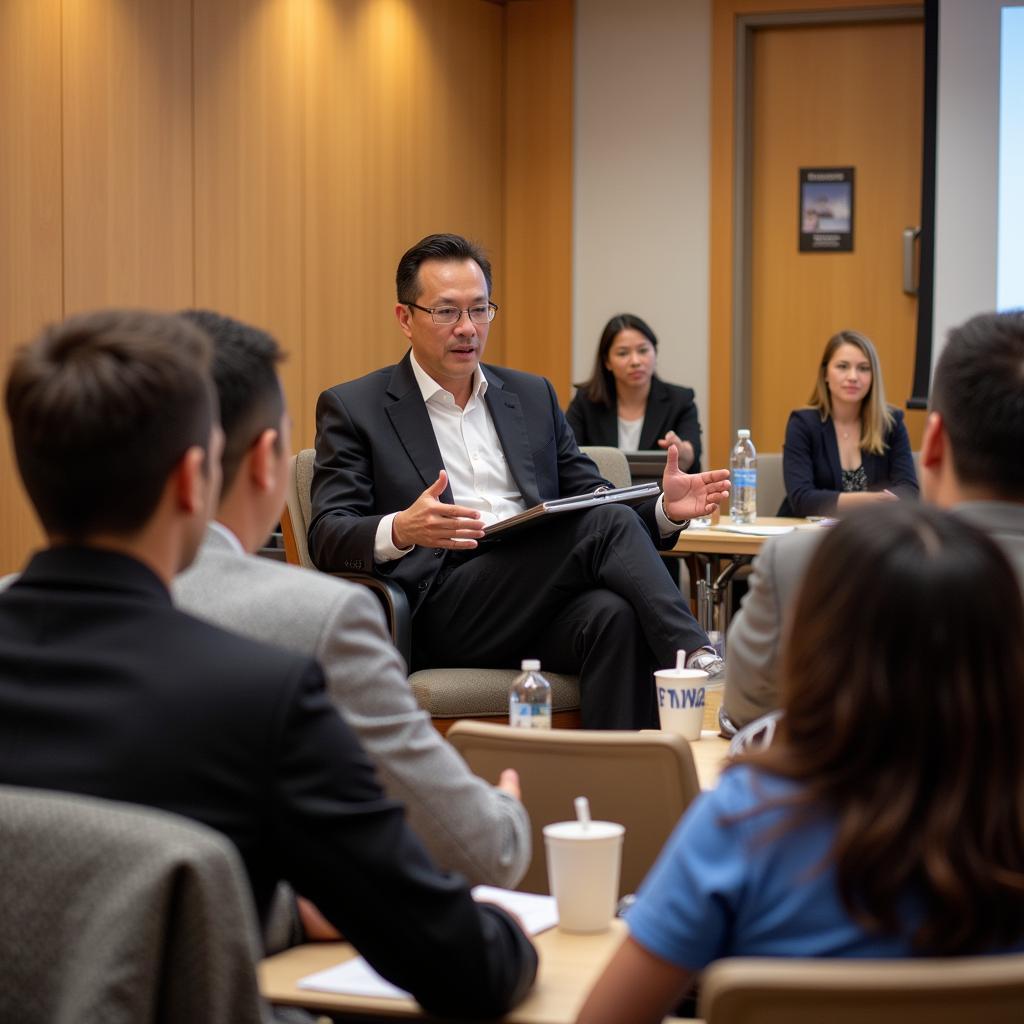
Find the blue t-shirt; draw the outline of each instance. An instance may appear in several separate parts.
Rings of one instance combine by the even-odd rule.
[[[740,765],[725,772],[715,790],[700,795],[686,812],[641,887],[627,918],[632,937],[651,953],[687,970],[697,970],[724,956],[835,957],[888,958],[912,956],[908,937],[871,935],[850,917],[841,901],[829,856],[835,825],[833,818],[824,813],[776,836],[770,833],[792,813],[786,809],[750,811],[796,792],[796,784]]]

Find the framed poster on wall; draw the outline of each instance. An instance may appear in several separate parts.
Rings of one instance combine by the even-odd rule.
[[[854,167],[827,168],[799,168],[799,252],[853,252]]]

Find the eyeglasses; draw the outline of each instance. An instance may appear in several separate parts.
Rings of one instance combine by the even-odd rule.
[[[405,303],[410,307],[428,313],[435,324],[442,325],[450,325],[458,323],[461,319],[463,313],[467,313],[472,322],[482,325],[492,321],[498,309],[497,303],[492,302],[475,305],[464,309],[452,306],[442,306],[430,308],[421,306],[415,303]]]

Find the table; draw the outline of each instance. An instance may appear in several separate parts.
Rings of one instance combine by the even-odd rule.
[[[704,630],[716,630],[725,636],[731,609],[731,580],[738,568],[749,563],[759,552],[768,537],[754,534],[735,533],[723,528],[733,525],[731,516],[722,516],[719,525],[706,528],[691,527],[681,533],[674,548],[660,552],[665,558],[691,558],[698,621]],[[816,530],[822,528],[817,524],[801,518],[759,516],[752,526],[787,527]],[[701,563],[710,569],[710,582],[700,570]],[[727,559],[729,563],[723,570],[722,559]]]
[[[608,931],[592,935],[573,935],[554,928],[533,937],[540,956],[537,981],[525,1000],[502,1020],[512,1024],[572,1024],[588,992],[627,933],[623,920],[615,920]],[[423,1011],[411,999],[371,998],[301,990],[295,983],[304,976],[349,960],[357,954],[347,943],[318,943],[299,946],[263,960],[258,968],[260,990],[269,1001],[339,1016],[342,1020],[364,1017],[378,1017],[388,1019],[422,1019]]]
[[[675,546],[671,550],[660,552],[665,557],[685,557],[692,554],[701,554],[722,557],[755,556],[759,551],[768,537],[735,533],[713,526],[701,529],[692,526],[681,533]],[[759,516],[753,526],[787,526],[802,529],[821,529],[819,525],[802,518]],[[731,516],[721,516],[719,527],[733,525]]]
[[[727,755],[730,741],[719,736],[717,732],[705,728],[699,741],[691,742],[690,746],[696,770],[698,781],[702,790],[712,789],[716,786],[724,760]]]

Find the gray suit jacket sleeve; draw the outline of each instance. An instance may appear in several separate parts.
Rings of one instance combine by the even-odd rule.
[[[528,815],[520,802],[473,775],[458,753],[438,734],[426,712],[418,707],[407,681],[401,658],[389,641],[380,609],[368,592],[346,587],[326,616],[315,654],[324,668],[329,693],[377,766],[386,792],[404,802],[409,821],[439,865],[463,873],[470,882],[513,887],[524,874],[532,855]]]
[[[728,716],[738,726],[742,726],[779,706],[779,661],[785,621],[811,557],[821,536],[818,532],[797,530],[768,540],[755,560],[746,595],[727,632],[726,671],[723,705]]]
[[[469,882],[513,887],[526,871],[531,855],[529,819],[521,803],[476,776],[433,726],[427,713],[419,709],[408,683],[404,663],[388,637],[381,608],[366,588],[320,573],[235,553],[211,530],[194,565],[174,581],[173,592],[178,607],[225,628],[317,658],[323,668],[329,696],[374,761],[387,794],[405,803],[409,822],[440,867],[462,873]]]

